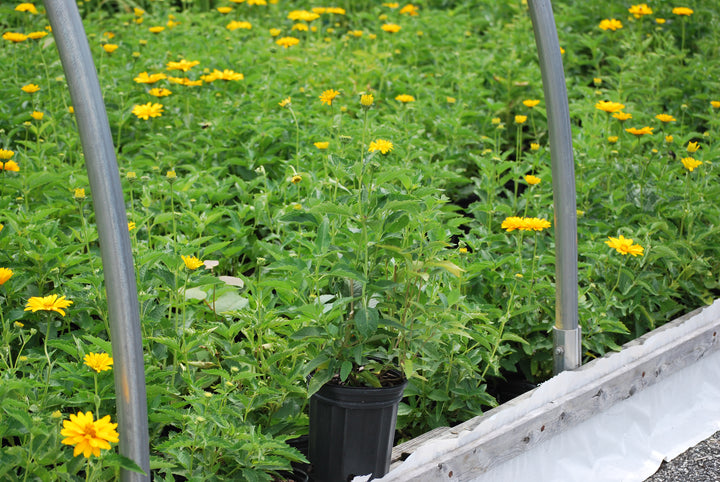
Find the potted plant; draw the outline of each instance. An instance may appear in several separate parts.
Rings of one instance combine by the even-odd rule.
[[[313,291],[312,301],[299,309],[297,314],[305,326],[292,336],[302,341],[310,359],[306,367],[310,399],[309,456],[312,466],[311,475],[317,482],[347,480],[350,476],[372,474],[372,478],[384,475],[389,468],[397,411],[407,380],[415,376],[414,361],[419,345],[430,341],[433,325],[433,307],[426,302],[436,295],[447,275],[461,276],[462,268],[443,258],[448,251],[450,229],[444,221],[461,219],[446,207],[447,199],[436,191],[430,191],[410,182],[407,167],[383,166],[375,160],[390,143],[379,139],[370,144],[370,154],[349,169],[350,180],[340,180],[356,187],[339,193],[334,199],[309,208],[300,220],[308,220],[306,213],[314,217],[316,228],[313,265],[307,277]],[[346,159],[329,155],[329,163],[336,173],[349,164]]]

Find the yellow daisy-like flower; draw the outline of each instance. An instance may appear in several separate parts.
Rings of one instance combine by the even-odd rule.
[[[29,115],[35,120],[42,120],[44,116],[44,112],[34,111]]]
[[[292,26],[291,30],[303,31],[307,31],[310,29],[309,28],[306,24],[302,23],[297,23]]]
[[[43,38],[48,35],[48,32],[40,31],[36,31],[38,32],[32,32],[26,35],[30,39],[37,40]]]
[[[322,93],[319,97],[319,98],[323,104],[332,105],[333,100],[339,95],[340,95],[340,92],[333,89],[330,89],[323,92]]]
[[[695,12],[691,9],[686,7],[675,7],[677,8],[673,8],[672,13],[676,15],[683,16],[689,16],[693,14]]]
[[[2,149],[0,147],[0,159],[2,159],[6,160],[10,159],[14,156],[15,152],[14,151]]]
[[[277,40],[276,43],[277,44],[285,48],[288,48],[295,45],[299,44],[299,39],[298,39],[294,37],[282,37]]]
[[[14,273],[11,269],[3,267],[1,268],[0,269],[0,285],[4,284],[11,278]]]
[[[395,2],[392,2],[388,3],[383,3],[383,6],[393,9],[395,9],[399,8],[399,3]]]
[[[371,94],[362,94],[360,100],[361,106],[368,108],[373,105],[374,101],[374,96]]]
[[[249,22],[245,21],[236,21],[232,20],[226,27],[226,29],[233,31],[239,29],[244,29],[251,30],[253,25]]]
[[[518,124],[522,124],[526,122],[527,120],[527,116],[523,115],[516,115],[514,119],[515,123]]]
[[[612,114],[612,116],[622,122],[623,122],[632,118],[632,114],[623,112],[616,112]]]
[[[14,43],[18,43],[27,40],[28,37],[24,34],[15,32],[5,32],[2,37],[3,39]]]
[[[716,109],[720,109],[720,101],[710,101],[711,106]]]
[[[624,104],[608,101],[599,101],[595,106],[596,108],[605,112],[612,113],[619,112],[625,108]]]
[[[289,97],[284,99],[280,102],[278,104],[280,107],[285,108],[291,105],[291,97]]]
[[[296,184],[300,183],[302,180],[302,176],[297,174],[296,174],[292,176],[290,180],[291,183]]]
[[[133,80],[138,83],[148,84],[152,84],[161,80],[167,79],[167,75],[163,73],[149,74],[147,72],[143,72],[133,79]]]
[[[19,166],[15,161],[11,160],[9,160],[2,165],[2,169],[7,171],[18,172],[20,171]]]
[[[414,96],[406,94],[401,94],[397,96],[394,99],[400,102],[405,103],[414,102],[415,100]]]
[[[110,421],[111,419],[109,415],[95,421],[92,412],[89,411],[84,414],[80,412],[70,415],[70,420],[64,420],[61,434],[66,438],[61,441],[62,444],[74,446],[73,456],[77,456],[82,453],[85,458],[90,458],[91,454],[99,458],[102,449],[109,450],[111,447],[110,443],[115,443],[119,442],[119,435],[116,430],[117,424]]]
[[[141,17],[145,12],[144,10],[140,8],[135,7],[133,8],[134,12],[134,15],[137,17]]]
[[[195,270],[200,267],[205,265],[203,261],[202,261],[198,258],[194,256],[181,256],[182,260],[183,260],[186,267],[190,270]]]
[[[154,88],[147,92],[152,96],[159,97],[163,97],[171,95],[172,93],[169,89],[163,88]]]
[[[645,15],[649,15],[653,13],[652,9],[648,5],[644,3],[643,4],[633,5],[628,9],[630,14],[631,14],[637,19],[638,19]]]
[[[687,152],[690,153],[695,153],[699,148],[699,143],[697,142],[688,142],[687,148]]]
[[[43,297],[31,297],[27,303],[24,311],[32,311],[33,313],[39,311],[54,311],[64,316],[66,315],[64,309],[73,304],[73,301],[67,300],[66,301],[65,296],[59,296],[56,294]]]
[[[226,14],[231,12],[233,8],[229,7],[217,7],[217,9],[216,9],[219,13]]]
[[[449,104],[455,104],[457,100],[453,97],[447,96],[446,98],[446,102]]]
[[[329,146],[329,142],[327,141],[323,141],[319,142],[315,142],[314,145],[317,149],[327,149]]]
[[[618,136],[609,136],[607,139],[609,143],[613,144],[618,142],[619,138]]]
[[[524,227],[520,229],[537,231],[541,231],[551,226],[551,223],[545,219],[541,218],[524,218]]]
[[[540,103],[540,100],[530,99],[526,99],[528,100],[523,100],[522,104],[529,108],[532,108],[536,106]]]
[[[15,11],[24,12],[28,12],[32,14],[38,14],[38,11],[34,4],[30,3],[20,3],[15,7]]]
[[[621,21],[614,19],[604,19],[599,23],[599,28],[603,30],[608,30],[615,31],[623,28]]]
[[[310,22],[316,19],[320,16],[318,12],[312,12],[305,10],[294,10],[289,13],[287,18],[294,21],[303,21]],[[328,9],[323,9],[324,14]]]
[[[177,178],[177,175],[175,171],[173,170],[168,170],[166,173],[166,179],[172,182],[173,181]]]
[[[686,169],[691,172],[702,164],[702,161],[697,160],[690,157],[686,157],[681,159],[681,162]]]
[[[618,238],[608,237],[608,240],[604,242],[609,246],[614,249],[619,253],[623,255],[629,254],[635,256],[642,255],[644,252],[644,248],[641,246],[634,243],[633,239],[628,238],[624,238],[621,234]]]
[[[672,115],[664,114],[659,114],[655,116],[655,118],[664,123],[675,122],[676,120]]]
[[[674,141],[674,137],[672,135],[669,135],[665,136],[665,142],[668,143],[672,143]]]
[[[165,30],[165,27],[163,26],[154,26],[147,29],[152,33],[156,33],[154,34],[160,33]]]
[[[652,135],[653,133],[653,128],[646,126],[645,127],[638,129],[634,127],[625,129],[625,131],[637,136],[646,135]]]
[[[40,87],[35,84],[31,83],[21,87],[21,91],[22,90],[27,93],[31,94],[36,92],[40,90]]]
[[[512,216],[507,218],[501,223],[501,228],[509,232],[522,229],[524,226],[524,221],[522,217]]]
[[[189,61],[185,59],[181,59],[180,61],[171,61],[166,64],[167,70],[181,70],[185,73],[195,66],[199,65],[200,62],[196,60],[192,61]]]
[[[536,185],[540,183],[541,181],[541,179],[540,178],[533,175],[526,175],[524,178],[527,183],[531,185]]]
[[[86,197],[84,188],[76,188],[74,191],[74,196],[73,194],[74,199],[79,200],[84,200]]]
[[[225,69],[222,71],[220,71],[215,68],[210,76],[213,80],[205,80],[209,82],[215,80],[220,80],[231,81],[244,80],[244,74],[236,72],[230,69]]]
[[[399,12],[400,14],[404,14],[412,16],[416,16],[418,15],[418,11],[417,7],[411,4],[406,4]]]
[[[363,36],[363,31],[361,30],[352,30],[348,32],[348,35],[353,36],[351,37],[359,38]]]
[[[390,152],[394,148],[392,142],[382,139],[377,139],[370,143],[368,151],[371,152],[379,151],[383,154]]]
[[[103,44],[102,47],[106,53],[111,54],[116,50],[120,47],[119,46],[115,44],[105,43],[107,44]]]
[[[137,105],[133,106],[132,113],[134,114],[139,118],[144,120],[148,120],[150,118],[158,117],[162,116],[163,110],[163,105],[158,103],[154,103],[148,102],[147,104]]]
[[[106,353],[94,353],[90,353],[85,355],[84,360],[84,364],[95,370],[98,374],[103,371],[111,370],[113,363],[113,359]]]
[[[272,37],[276,37],[279,36],[282,31],[280,30],[282,29],[275,28],[271,28],[270,30],[269,28],[269,32]]]
[[[391,33],[396,33],[401,30],[402,27],[396,24],[390,23],[388,23],[381,26],[381,29],[386,32]]]
[[[135,229],[136,229],[136,223],[134,222],[128,222],[128,230],[129,232]]]

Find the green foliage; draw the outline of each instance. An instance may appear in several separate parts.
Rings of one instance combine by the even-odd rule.
[[[338,1],[346,14],[325,13],[308,24],[317,31],[294,31],[289,11],[320,6],[315,2],[270,2],[266,6],[215,1],[107,0],[80,4],[104,96],[125,196],[139,292],[148,397],[152,476],[162,480],[197,479],[270,480],[304,457],[285,442],[307,431],[307,397],[333,376],[347,383],[378,385],[380,372],[395,366],[409,379],[397,424],[403,438],[465,420],[496,404],[492,387],[509,374],[537,382],[551,376],[555,294],[554,229],[506,232],[502,221],[513,216],[545,219],[555,225],[545,103],[529,108],[523,100],[544,99],[531,25],[523,2],[433,0],[419,3],[416,17],[374,1]],[[601,355],[683,313],[712,302],[718,293],[720,215],[714,161],[720,151],[718,93],[718,11],[712,3],[699,1],[691,17],[679,17],[660,4],[652,16],[633,19],[622,2],[559,2],[554,5],[565,67],[573,133],[578,200],[579,308],[585,361]],[[111,353],[102,266],[88,180],[69,93],[51,35],[16,43],[0,40],[5,75],[0,87],[0,148],[13,151],[20,170],[0,169],[0,266],[14,272],[0,287],[0,479],[109,480],[133,465],[113,448],[88,462],[61,443],[62,420],[79,411],[115,418],[116,394],[111,371],[94,372],[82,362],[88,353]],[[0,5],[2,32],[46,32],[46,17]],[[74,302],[65,314],[23,311],[30,297],[59,294]],[[143,72],[205,81],[194,88],[164,79],[150,86],[132,80]],[[605,243],[622,234],[644,249],[640,256],[620,254]],[[594,107],[601,100],[623,103],[633,119],[620,121]],[[132,113],[135,105],[162,103],[163,115],[143,121]],[[243,74],[243,80],[213,80],[204,76],[227,69]],[[186,267],[180,255],[218,262],[193,270]],[[182,59],[201,62],[187,71],[168,70],[168,63]],[[601,19],[621,19],[624,27],[614,32],[599,29]],[[390,153],[368,150],[379,138],[393,143]],[[330,88],[341,93],[327,106],[318,97]],[[275,43],[286,35],[301,41],[287,49]],[[688,156],[703,162],[691,172],[680,161]],[[226,29],[231,21],[250,21],[252,29]],[[653,127],[653,134],[634,136],[626,128]],[[157,99],[148,93],[155,86],[173,93]],[[375,96],[369,110],[359,103],[362,93]],[[385,22],[402,26],[396,34],[381,30]],[[41,88],[31,95],[19,89],[30,82]],[[671,114],[676,120],[663,124],[657,114]],[[542,181],[531,186],[524,178],[531,173]],[[413,95],[413,103],[395,100],[401,94]],[[688,152],[688,142],[699,142],[698,152]]]

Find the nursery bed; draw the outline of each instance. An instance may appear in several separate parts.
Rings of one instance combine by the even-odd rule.
[[[575,370],[561,373],[538,387],[480,416],[452,428],[441,428],[398,446],[394,450],[392,471],[381,480],[643,480],[654,473],[664,459],[671,459],[720,429],[720,409],[714,401],[719,396],[720,366],[718,335],[720,328],[720,301],[691,312],[623,346],[622,350],[591,362]]]

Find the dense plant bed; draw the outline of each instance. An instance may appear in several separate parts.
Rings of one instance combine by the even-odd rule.
[[[330,377],[373,383],[367,363],[400,368],[408,380],[397,426],[403,439],[471,418],[497,403],[487,389],[488,380],[507,372],[534,383],[550,376],[552,365],[550,330],[554,320],[554,252],[550,158],[541,82],[530,22],[523,2],[429,1],[412,5],[359,1],[323,6],[313,1],[87,1],[80,6],[100,77],[123,180],[141,303],[153,472],[160,478],[211,477],[268,480],[304,457],[284,442],[307,431],[308,396]],[[682,313],[710,302],[718,293],[718,187],[713,173],[719,123],[717,11],[711,2],[694,1],[692,14],[665,6],[628,11],[630,3],[560,2],[555,8],[566,69],[577,167],[580,310],[585,358],[601,355]],[[114,454],[115,397],[111,373],[108,321],[90,193],[67,87],[42,6],[4,2],[0,7],[4,82],[0,83],[0,175],[0,291],[2,334],[0,345],[0,477],[105,478],[128,462]],[[99,461],[89,449],[89,465],[62,443],[86,449],[69,432],[87,429],[87,411],[105,432]]]

